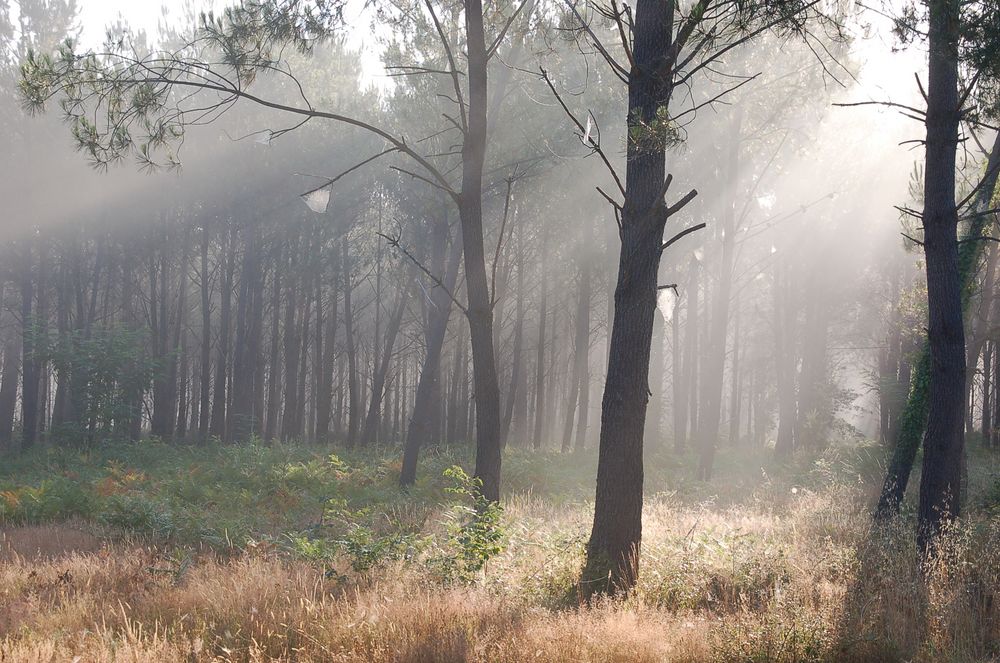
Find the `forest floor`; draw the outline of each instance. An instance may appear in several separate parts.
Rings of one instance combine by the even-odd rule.
[[[595,456],[591,453],[567,456],[508,450],[503,511],[475,518],[464,473],[447,468],[469,461],[461,452],[428,451],[416,486],[405,494],[395,486],[398,464],[395,453],[342,454],[307,446],[174,447],[153,442],[80,451],[52,448],[4,459],[0,480],[0,661],[428,661],[980,661],[1000,658],[1000,520],[1000,458],[971,444],[968,514],[923,578],[917,569],[910,504],[897,524],[874,532],[868,510],[881,478],[881,449],[865,444],[838,446],[790,465],[776,465],[760,451],[726,450],[712,484],[695,483],[689,459],[654,453],[648,459],[640,585],[626,602],[581,604],[575,586],[591,519]]]

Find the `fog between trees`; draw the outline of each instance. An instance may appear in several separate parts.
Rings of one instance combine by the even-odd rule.
[[[898,38],[881,12],[831,4],[767,3],[747,9],[719,1],[698,12],[666,2],[596,5],[553,2],[377,3],[344,27],[333,4],[247,2],[226,15],[177,20],[157,35],[136,35],[119,25],[93,61],[61,43],[76,34],[74,3],[39,0],[4,10],[4,120],[0,439],[12,451],[43,444],[83,446],[155,436],[180,446],[288,441],[398,451],[402,486],[421,474],[420,452],[446,445],[477,448],[476,473],[489,500],[499,497],[505,446],[564,453],[568,465],[600,450],[597,512],[585,580],[625,590],[635,583],[643,466],[691,457],[691,478],[712,483],[715,457],[743,447],[765,458],[819,454],[831,445],[878,439],[891,457],[928,321],[920,211],[925,205],[925,125],[910,107],[930,104],[926,42]],[[958,409],[964,430],[990,443],[998,413],[994,287],[997,244],[984,241],[972,274],[968,307],[964,340],[968,372]],[[958,200],[976,192],[995,142],[988,114],[989,67],[964,58],[961,85],[980,85],[963,103],[983,111],[963,122],[955,176]],[[358,33],[385,65],[379,81],[360,74]],[[643,59],[673,63],[649,91],[637,91]],[[647,274],[634,300],[621,282]],[[681,54],[659,53],[667,34]],[[659,229],[645,214],[663,205]],[[994,208],[988,194],[973,215]]]

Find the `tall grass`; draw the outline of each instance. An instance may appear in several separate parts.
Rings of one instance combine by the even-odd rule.
[[[262,661],[848,661],[987,661],[1000,657],[1000,620],[994,598],[1000,588],[1000,524],[993,518],[991,494],[999,466],[990,456],[975,457],[969,517],[949,532],[932,564],[919,568],[908,515],[884,529],[872,530],[867,511],[878,470],[868,449],[843,449],[792,467],[751,465],[746,457],[733,460],[716,487],[689,483],[685,468],[673,460],[650,473],[639,588],[625,603],[581,605],[574,590],[592,510],[582,472],[560,457],[512,456],[511,490],[504,500],[504,547],[471,582],[445,577],[431,560],[442,555],[451,507],[443,478],[428,471],[415,492],[401,496],[392,485],[392,459],[331,459],[309,449],[191,452],[191,457],[127,459],[110,452],[78,466],[77,487],[94,498],[90,511],[58,525],[33,523],[29,517],[6,529],[0,547],[0,661]],[[213,503],[226,490],[254,494],[265,485],[273,494],[260,493],[264,514],[246,515],[247,540],[227,547],[101,520],[110,503],[127,495],[209,522],[231,508]],[[404,532],[412,535],[403,554],[378,557],[359,567],[350,548],[337,545],[312,558],[262,536],[265,527],[310,533],[310,508],[334,496],[339,514],[374,540]],[[141,472],[104,496],[98,489],[116,471],[119,477]],[[187,484],[181,475],[194,465],[209,478]],[[460,458],[447,454],[430,462],[435,471]],[[294,503],[282,521],[278,499]],[[26,466],[19,479],[43,480]],[[591,458],[574,463],[590,473]]]

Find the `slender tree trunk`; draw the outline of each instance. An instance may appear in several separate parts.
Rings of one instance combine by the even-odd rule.
[[[209,257],[210,236],[207,221],[203,225],[200,252],[200,286],[202,319],[201,332],[201,340],[199,404],[198,441],[201,445],[207,442],[209,430],[210,412],[211,366],[211,307]]]
[[[298,288],[297,279],[287,278],[286,282],[284,328],[284,405],[282,417],[281,434],[282,441],[288,441],[297,435],[296,419],[298,410],[298,391],[300,340],[299,325],[296,318],[300,316],[297,304],[297,298]],[[297,252],[293,248],[292,255]]]
[[[468,317],[471,337],[476,404],[477,450],[474,476],[482,482],[482,496],[491,501],[499,501],[501,464],[499,388],[492,334],[493,324],[492,308],[485,261],[482,216],[482,181],[486,150],[487,126],[487,73],[488,57],[481,0],[465,0],[468,95],[468,127],[462,149],[463,176],[459,202],[468,303]]]
[[[696,289],[697,285],[697,261],[693,255],[689,261],[688,283],[684,290],[688,300],[687,306],[683,304],[684,300],[678,295],[673,314],[673,333],[672,342],[673,366],[673,384],[674,452],[680,454],[686,449],[687,436],[691,367],[693,360],[692,314],[696,315],[697,301]],[[685,336],[683,345],[681,334],[681,313],[685,315]]]
[[[991,413],[992,391],[991,387],[993,348],[993,342],[988,341],[984,344],[983,359],[983,380],[982,403],[982,421],[981,436],[985,447],[989,449],[991,436],[990,432],[992,428]]]
[[[736,224],[734,204],[730,199],[725,205],[722,215],[722,227],[720,235],[721,251],[716,288],[712,303],[712,313],[709,321],[711,328],[704,354],[705,363],[702,379],[702,388],[698,427],[700,438],[700,452],[698,474],[699,479],[707,481],[712,477],[720,427],[730,301],[735,256]],[[740,138],[742,131],[742,111],[736,110],[729,138],[729,153],[727,159],[726,184],[732,198],[736,190],[739,173]]]
[[[385,345],[373,378],[369,409],[362,431],[361,445],[366,447],[374,445],[377,441],[377,436],[382,410],[382,403],[394,345],[400,328],[407,300],[408,283],[400,289],[397,305],[389,321],[385,336]]]
[[[571,449],[572,429],[582,385],[586,379],[587,365],[589,360],[590,322],[589,316],[591,295],[590,288],[590,266],[588,262],[583,262],[580,267],[580,279],[575,321],[573,367],[570,377],[570,390],[563,431],[562,446],[562,452],[567,452]]]
[[[738,306],[734,313],[734,327],[730,382],[729,432],[728,439],[729,445],[734,447],[739,445],[739,426],[741,415],[741,387],[743,379],[742,368],[740,364],[741,335],[740,330],[740,310]]]
[[[353,325],[352,296],[353,287],[351,266],[346,235],[342,241],[342,254],[344,317],[346,351],[348,359],[348,429],[347,444],[348,448],[354,448],[358,440],[360,410],[361,406],[357,370],[357,360]]]
[[[439,420],[441,386],[440,381],[442,351],[451,311],[452,303],[448,293],[454,291],[461,262],[462,243],[456,237],[452,243],[446,268],[443,261],[434,260],[438,269],[444,268],[443,288],[434,288],[430,295],[432,304],[430,308],[424,360],[417,386],[409,426],[406,433],[400,478],[400,486],[410,486],[415,482],[418,457],[421,448],[429,443],[440,427],[434,423]],[[448,233],[447,217],[443,217],[441,221],[435,224],[435,241],[442,249],[447,241]]]
[[[548,280],[544,271],[544,260],[540,277],[541,285],[541,297],[539,305],[539,328],[536,349],[535,404],[534,432],[532,447],[537,450],[542,447],[545,428],[546,403],[545,374],[545,358]],[[543,255],[545,251],[545,243],[543,239]]]
[[[505,407],[502,431],[502,442],[505,447],[509,441],[515,416],[516,405],[524,400],[525,385],[523,385],[524,361],[523,343],[525,314],[524,299],[525,295],[524,282],[524,254],[522,242],[523,230],[519,228],[517,238],[517,271],[514,331],[512,352],[510,385]],[[520,435],[515,435],[520,443]],[[517,416],[524,416],[519,412]]]
[[[794,322],[795,316],[792,304],[791,290],[792,286],[786,268],[779,264],[775,266],[774,291],[775,369],[777,374],[778,406],[778,427],[775,445],[775,455],[784,458],[791,457],[796,443],[795,434],[797,422],[797,409],[795,389],[795,377]]]
[[[209,434],[220,439],[225,439],[225,422],[227,399],[227,385],[230,347],[231,307],[235,261],[233,254],[234,244],[233,229],[229,228],[224,235],[225,240],[222,245],[223,261],[223,276],[221,280],[220,319],[214,387]]]
[[[0,446],[10,448],[12,437],[15,410],[17,399],[17,384],[20,371],[20,336],[13,335],[3,344],[3,370],[0,379]]]
[[[278,430],[278,421],[280,409],[280,387],[281,375],[280,352],[280,328],[282,280],[281,276],[283,269],[282,252],[278,250],[275,257],[272,278],[270,348],[269,346],[267,410],[265,421],[264,439],[269,443],[273,440]]]
[[[331,255],[331,277],[334,287],[330,289],[329,314],[325,315],[325,338],[323,346],[323,357],[320,363],[321,367],[318,381],[316,441],[322,443],[329,440],[332,412],[332,398],[333,376],[335,369],[336,356],[335,346],[338,322],[338,306],[337,285],[339,281],[339,258],[337,250],[332,250]]]

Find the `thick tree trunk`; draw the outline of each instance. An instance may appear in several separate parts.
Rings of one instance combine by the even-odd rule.
[[[899,419],[898,428],[899,432],[891,456],[879,500],[874,515],[877,520],[885,520],[897,514],[908,484],[917,451],[923,438],[929,410],[931,360],[928,342],[924,342],[913,364],[909,396]],[[958,265],[963,309],[968,304],[969,284],[973,276],[985,242],[977,239],[982,237],[988,220],[987,215],[976,214],[973,218],[967,237],[958,250]],[[993,197],[1000,172],[1000,133],[998,133],[991,150],[983,182],[972,210],[977,213],[986,211]],[[950,175],[954,187],[954,172]],[[930,176],[925,172],[925,180]]]
[[[643,436],[648,398],[649,361],[654,314],[656,310],[657,278],[665,218],[653,212],[664,204],[661,198],[665,176],[665,139],[655,120],[659,111],[669,101],[669,77],[653,75],[669,52],[672,34],[670,3],[648,0],[639,0],[636,5],[633,55],[634,63],[629,79],[629,89],[625,201],[622,212],[620,256],[606,386],[603,399],[594,522],[588,546],[586,564],[581,581],[585,594],[597,591],[627,592],[637,581],[642,528],[643,468]]]
[[[928,338],[931,359],[928,414],[920,490],[918,542],[926,552],[943,525],[959,515],[964,434],[963,419],[966,366],[961,277],[957,237],[958,215],[955,200],[955,171],[960,113],[958,94],[958,36],[960,7],[958,0],[929,0],[929,66],[927,91],[926,146],[923,223],[928,297]]]

